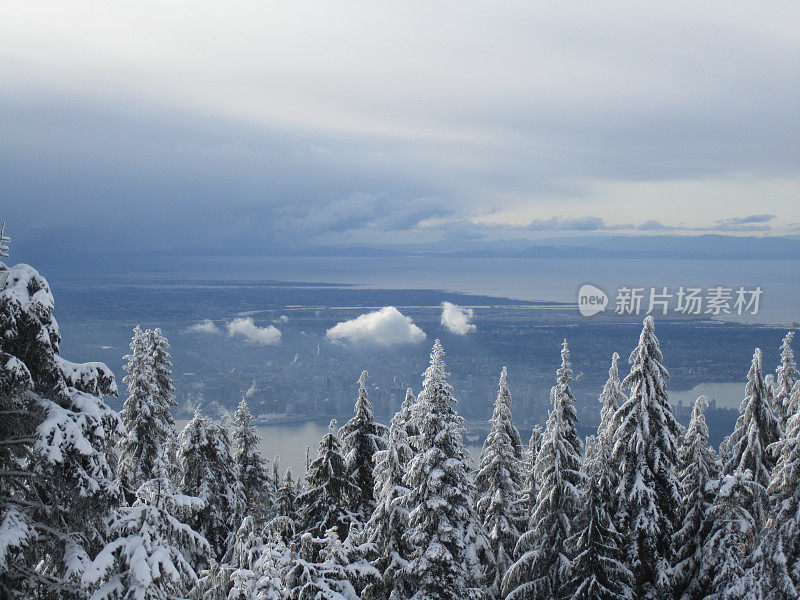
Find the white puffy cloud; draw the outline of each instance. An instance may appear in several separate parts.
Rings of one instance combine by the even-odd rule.
[[[285,315],[281,315],[276,319],[272,322],[279,323],[286,323],[289,321],[289,317]]]
[[[454,304],[449,302],[442,302],[442,309],[441,324],[451,332],[458,335],[465,335],[476,330],[476,325],[469,322],[474,317],[474,311],[469,308],[461,308]]]
[[[211,319],[205,319],[197,323],[188,327],[186,331],[190,333],[209,334],[217,334],[222,333],[220,329]]]
[[[327,330],[326,335],[331,341],[345,341],[353,343],[363,343],[387,346],[420,342],[426,338],[426,334],[413,323],[412,319],[403,315],[396,307],[389,306],[376,311],[362,315],[354,319],[342,322]]]
[[[246,341],[263,345],[273,345],[279,343],[281,339],[281,332],[275,327],[271,325],[266,327],[258,327],[251,317],[246,318],[237,318],[227,324],[228,335],[232,337],[236,335],[242,336]]]

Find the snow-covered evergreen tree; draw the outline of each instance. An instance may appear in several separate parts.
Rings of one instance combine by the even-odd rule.
[[[175,490],[163,462],[157,459],[153,469],[155,478],[147,481],[136,491],[136,499],[132,506],[119,507],[111,519],[108,530],[110,541],[95,558],[82,579],[92,593],[90,600],[163,600],[185,597],[193,585],[197,583],[197,575],[192,564],[192,557],[208,553],[210,549],[204,537],[182,520],[180,516],[197,512],[204,504],[199,498],[183,495]]]
[[[618,409],[626,402],[627,398],[622,390],[618,367],[619,354],[615,352],[612,355],[611,366],[609,370],[609,376],[598,400],[601,404],[600,423],[595,440],[596,444],[592,446],[591,453],[587,444],[586,454],[588,461],[594,460],[592,453],[606,453],[609,458],[613,447],[614,433],[618,424],[616,418]],[[613,476],[613,472],[608,475]]]
[[[677,473],[678,447],[681,431],[668,404],[667,393],[668,374],[654,329],[653,318],[648,316],[645,320],[639,343],[630,356],[631,371],[622,383],[623,389],[630,389],[629,398],[617,411],[617,427],[614,433],[612,460],[618,466],[620,478],[618,492],[621,497],[620,515],[621,531],[628,538],[627,565],[635,575],[634,598],[644,599],[664,599],[670,592],[674,554],[674,534],[677,523],[681,497]]]
[[[476,506],[478,518],[482,523],[490,542],[495,559],[492,572],[488,574],[489,589],[495,596],[499,593],[503,576],[513,562],[513,552],[520,535],[519,526],[524,524],[520,505],[516,503],[521,492],[519,483],[522,479],[521,471],[523,451],[519,433],[513,423],[511,409],[511,398],[507,382],[507,368],[503,367],[500,378],[499,390],[491,420],[491,428],[482,448],[476,482],[479,497]]]
[[[581,506],[581,489],[583,478],[581,471],[581,446],[576,427],[577,419],[573,396],[563,391],[568,390],[570,368],[568,351],[565,343],[562,353],[562,366],[559,370],[559,384],[551,389],[552,407],[536,460],[535,473],[540,489],[527,531],[520,537],[514,553],[518,558],[505,575],[502,586],[504,597],[509,600],[546,600],[559,597],[566,589],[567,582],[571,580],[571,557],[567,555],[566,541],[573,535],[573,527]]]
[[[375,546],[371,543],[364,540],[364,525],[359,523],[353,523],[347,536],[341,545],[340,558],[340,564],[344,565],[347,578],[360,598],[367,587],[371,588],[382,583],[382,573],[370,563],[375,554]]]
[[[342,444],[346,470],[358,487],[357,495],[352,498],[352,511],[361,524],[367,521],[375,508],[373,466],[373,460],[376,453],[386,448],[387,428],[374,420],[374,408],[369,401],[366,386],[367,371],[363,371],[358,381],[359,387],[358,397],[354,408],[355,414],[341,429],[339,433]]]
[[[266,532],[269,539],[265,539],[264,533],[252,517],[246,516],[237,532],[228,556],[230,589],[226,596],[227,600],[283,600],[285,591],[282,579],[282,572],[288,565],[289,553],[282,541],[280,528],[267,528]]]
[[[174,397],[174,389],[172,375],[172,366],[169,343],[159,327],[152,330],[145,330],[146,343],[152,362],[156,388],[157,404],[163,414],[162,418],[174,425],[173,421],[169,413],[169,409],[178,405]]]
[[[794,337],[794,331],[788,331],[782,341],[780,363],[776,369],[774,399],[774,404],[783,431],[787,428],[787,421],[789,417],[789,406],[792,389],[800,378],[800,372],[798,369],[793,350],[791,345]]]
[[[231,453],[231,443],[228,429],[224,423],[217,423],[202,415],[198,410],[179,435],[179,446],[177,454],[180,477],[180,486],[185,494],[198,497],[203,501],[203,507],[190,522],[209,542],[211,550],[210,558],[219,561],[225,553],[229,539],[241,523],[244,509],[242,492],[237,476],[236,466]]]
[[[347,470],[341,451],[341,443],[335,431],[336,421],[332,420],[327,434],[323,437],[318,446],[318,456],[310,465],[306,475],[305,488],[295,500],[300,510],[300,530],[320,539],[329,528],[336,528],[342,541],[347,535],[354,517],[350,508],[352,498],[357,497],[359,493],[359,488]]]
[[[408,466],[404,482],[409,491],[406,502],[409,513],[409,526],[405,540],[413,548],[404,574],[413,584],[412,600],[461,600],[482,595],[483,569],[491,559],[489,544],[474,511],[475,486],[469,466],[469,456],[462,440],[463,420],[456,413],[452,387],[448,384],[443,348],[437,339],[431,352],[430,365],[424,373],[423,388],[418,398],[415,421],[418,428],[415,454]]]
[[[172,387],[168,346],[164,338],[150,330],[143,330],[136,325],[130,345],[131,354],[125,356],[126,364],[123,368],[129,374],[122,380],[127,385],[129,394],[120,415],[125,431],[117,445],[118,456],[117,479],[131,502],[135,500],[136,492],[141,485],[153,477],[152,468],[158,458],[163,452],[168,440],[174,436],[174,422],[169,412],[170,407],[174,405],[171,393]],[[156,356],[160,362],[156,370]]]
[[[673,586],[675,597],[681,600],[699,600],[702,590],[699,586],[698,576],[703,557],[703,544],[712,528],[711,513],[721,468],[718,460],[708,441],[709,431],[705,419],[705,411],[708,406],[708,397],[700,396],[695,402],[690,424],[681,447],[679,458],[679,474],[682,496],[681,508],[682,526],[675,534],[676,552]]]
[[[758,600],[759,595],[749,595],[744,586],[749,550],[754,547],[756,524],[752,513],[748,510],[749,502],[752,497],[752,473],[736,469],[732,474],[723,476],[711,512],[712,528],[703,545],[701,563],[691,591],[693,597],[709,600]]]
[[[785,437],[770,448],[778,457],[777,464],[772,474],[768,490],[771,512],[761,546],[761,568],[756,571],[765,591],[764,600],[778,600],[800,597],[800,382],[795,382],[787,404],[787,424]]]
[[[297,517],[295,504],[295,500],[298,494],[292,475],[291,468],[287,468],[281,481],[276,494],[276,515],[290,518],[294,521]]]
[[[523,523],[527,527],[531,515],[535,507],[539,489],[535,473],[535,464],[541,445],[543,432],[541,426],[537,424],[533,427],[530,439],[524,454],[523,469],[523,484],[520,495],[517,503]]]
[[[249,411],[246,399],[243,397],[234,416],[234,428],[232,433],[234,454],[233,455],[236,466],[237,476],[240,483],[244,497],[244,514],[254,517],[257,521],[263,525],[265,521],[275,515],[274,504],[274,491],[271,476],[267,466],[258,449],[261,439],[258,435],[256,427],[252,426],[253,417]]]
[[[595,471],[602,473],[599,484],[606,487],[598,492],[605,498],[607,503],[605,509],[610,517],[614,520],[618,530],[623,526],[618,520],[620,516],[620,498],[616,492],[619,482],[619,477],[617,466],[612,461],[612,455],[615,430],[619,424],[617,418],[619,407],[626,402],[627,398],[622,390],[618,367],[619,356],[615,351],[612,355],[608,378],[598,399],[601,406],[601,419],[597,430],[597,434],[587,437],[586,441],[583,471],[591,480],[599,475]]]
[[[512,399],[507,379],[508,377],[507,368],[504,366],[501,371],[498,394],[495,404],[495,409],[500,402],[507,407],[506,411],[509,417],[508,419],[503,419],[503,424],[506,430],[506,434],[508,437],[512,446],[514,456],[518,462],[523,460],[525,451],[519,432],[510,417],[512,413]]]
[[[581,524],[572,536],[565,541],[567,553],[574,557],[569,569],[569,578],[558,597],[574,600],[631,600],[633,577],[625,562],[624,539],[617,529],[609,508],[616,506],[613,497],[615,488],[607,453],[601,452],[584,471],[589,474],[579,516],[575,523]]]
[[[172,475],[176,466],[174,460],[177,449],[177,435],[174,420],[171,414],[171,409],[178,406],[174,393],[174,389],[172,373],[173,366],[170,353],[170,344],[159,327],[152,330],[146,330],[145,335],[152,361],[156,387],[156,407],[159,420],[169,424],[168,434],[163,443],[162,453],[166,458],[166,465]]]
[[[345,558],[337,529],[333,527],[326,532],[321,550],[317,551],[314,547],[318,542],[308,533],[302,534],[300,554],[295,557],[286,577],[286,585],[289,592],[288,600],[359,600],[355,590],[349,582],[345,568]],[[319,560],[312,557],[319,553]]]
[[[408,387],[406,391],[406,395],[402,404],[398,412],[399,416],[399,421],[405,425],[409,443],[412,443],[418,433],[416,425],[415,408],[417,399],[412,388]]]
[[[375,482],[374,494],[377,502],[375,509],[365,527],[364,536],[367,543],[372,545],[374,557],[371,564],[382,574],[380,580],[369,586],[363,596],[372,600],[385,600],[394,589],[402,599],[409,595],[402,577],[410,552],[403,537],[408,525],[408,511],[404,505],[404,500],[409,491],[403,483],[405,468],[412,456],[406,428],[406,416],[401,408],[394,416],[390,425],[386,449],[376,453],[373,475]],[[412,393],[411,402],[415,400]]]
[[[54,315],[54,300],[46,280],[29,265],[18,265],[9,269],[0,291],[0,433],[3,442],[0,446],[0,597],[80,598],[79,585],[83,570],[92,554],[104,543],[104,519],[121,496],[115,481],[113,445],[119,429],[119,419],[101,398],[105,395],[117,395],[113,373],[102,363],[75,364],[59,357],[60,335]]]
[[[740,405],[740,414],[729,440],[730,454],[724,465],[724,472],[729,475],[737,471],[750,473],[754,483],[752,514],[759,529],[767,515],[769,507],[766,492],[777,459],[766,448],[780,439],[780,426],[772,408],[771,388],[764,381],[762,365],[762,355],[760,350],[756,348],[747,377],[745,396]]]

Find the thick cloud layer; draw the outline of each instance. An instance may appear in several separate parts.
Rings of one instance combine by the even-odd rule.
[[[476,325],[470,322],[474,315],[473,309],[467,308],[462,308],[450,302],[443,302],[442,307],[441,324],[452,333],[459,335],[464,335],[476,331]]]
[[[383,346],[391,346],[421,342],[426,338],[426,334],[413,323],[412,319],[403,315],[398,309],[392,306],[388,306],[377,311],[361,315],[357,318],[339,323],[326,331],[326,337],[335,342],[345,342],[353,344],[368,344]]]
[[[321,245],[546,236],[549,232],[646,231],[790,232],[800,219],[796,201],[800,188],[800,77],[800,4],[779,0],[727,2],[725,8],[691,1],[536,3],[503,1],[458,6],[436,0],[397,11],[390,3],[242,2],[233,10],[223,3],[143,0],[132,4],[12,0],[4,4],[1,25],[3,135],[0,139],[0,176],[8,202],[2,207],[18,250],[111,256],[147,253],[259,253]],[[768,220],[746,221],[755,211],[775,216]]]

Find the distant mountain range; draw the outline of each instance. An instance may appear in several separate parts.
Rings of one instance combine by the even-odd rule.
[[[449,249],[445,245],[427,246],[410,245],[402,247],[347,246],[315,248],[291,253],[296,256],[334,256],[377,257],[418,255],[447,256],[466,258],[591,258],[607,259],[636,258],[709,259],[721,259],[800,260],[800,239],[796,237],[738,237],[718,235],[702,235],[698,236],[605,236],[549,239],[536,244],[520,246],[520,241],[478,242],[471,246]]]

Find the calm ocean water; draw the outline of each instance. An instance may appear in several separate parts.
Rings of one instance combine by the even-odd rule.
[[[489,295],[527,300],[538,300],[575,303],[579,286],[587,282],[596,285],[613,297],[619,287],[668,288],[675,292],[679,286],[707,288],[719,286],[752,289],[759,285],[763,291],[758,315],[745,317],[730,315],[725,318],[756,323],[788,325],[800,321],[800,262],[752,260],[598,259],[459,258],[422,256],[363,258],[337,257],[215,257],[174,258],[151,276],[193,279],[246,280],[272,280],[353,284],[371,288],[402,289],[441,289],[447,291]]]

